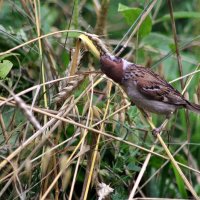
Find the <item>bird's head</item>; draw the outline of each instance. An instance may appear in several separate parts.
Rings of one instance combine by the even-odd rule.
[[[108,76],[110,78],[116,82],[120,84],[122,81],[122,80],[124,73],[124,68],[123,70],[124,63],[124,59],[111,55],[104,55],[100,57],[100,61],[101,67],[102,72]]]

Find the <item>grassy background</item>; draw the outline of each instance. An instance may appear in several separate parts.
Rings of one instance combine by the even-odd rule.
[[[115,190],[105,199],[123,200],[127,199],[141,170],[148,153],[155,140],[148,125],[136,107],[129,105],[129,101],[123,94],[118,86],[99,74],[99,62],[85,45],[81,45],[81,50],[78,57],[74,56],[73,50],[77,45],[77,32],[59,33],[41,40],[37,40],[6,54],[5,51],[45,34],[52,33],[59,30],[80,30],[97,34],[110,51],[114,50],[124,36],[134,31],[138,23],[136,19],[154,1],[138,0],[132,1],[128,0],[124,1],[113,0],[91,1],[78,0],[70,1],[61,0],[57,1],[39,1],[9,0],[0,2],[0,68],[1,85],[0,104],[0,157],[1,163],[13,156],[5,166],[1,167],[0,182],[0,199],[96,199],[100,198],[100,183],[105,183]],[[158,0],[137,33],[131,39],[121,55],[130,61],[149,67],[169,81],[190,73],[199,68],[200,0],[180,0],[172,1],[173,10],[169,8],[169,1]],[[200,161],[199,157],[200,125],[198,115],[180,110],[172,118],[162,136],[175,159],[186,166],[181,168],[198,195],[200,195]],[[187,190],[181,177],[177,174],[177,170],[166,159],[166,154],[161,145],[157,143],[154,151],[158,154],[152,156],[143,175],[137,191],[134,197],[143,198],[177,198],[188,199],[192,197],[191,193]],[[171,84],[181,92],[188,82],[185,94],[189,100],[200,104],[200,76],[199,73],[184,79],[181,87],[181,80],[177,81]],[[163,122],[164,117],[153,115],[153,121],[157,126]],[[177,61],[176,46],[178,47],[181,60],[179,65]],[[64,87],[64,97],[57,95]],[[59,80],[56,82],[38,86],[52,80]],[[174,42],[174,33],[175,29],[178,42]],[[86,74],[82,77],[83,72],[94,71]],[[21,100],[15,97],[19,92]],[[127,41],[127,37],[122,41],[122,45]],[[78,76],[73,77],[73,69]],[[42,127],[46,125],[48,126],[44,131]],[[175,20],[170,17],[170,13],[174,16]],[[59,102],[54,100],[59,96]],[[71,63],[75,59],[75,66]],[[122,47],[121,44],[115,53]],[[65,80],[59,81],[64,76]],[[132,30],[128,31],[133,24]]]

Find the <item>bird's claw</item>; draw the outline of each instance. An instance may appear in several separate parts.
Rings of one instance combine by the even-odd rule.
[[[152,131],[152,135],[156,137],[159,133],[160,135],[161,129],[161,127],[157,128],[154,128]]]

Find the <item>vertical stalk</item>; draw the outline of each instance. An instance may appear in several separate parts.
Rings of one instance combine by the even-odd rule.
[[[96,144],[93,154],[91,166],[90,171],[88,178],[88,179],[85,191],[83,200],[87,200],[88,193],[90,184],[91,184],[91,181],[92,177],[95,164],[95,163],[97,156],[98,149],[100,141],[101,135],[102,134],[98,134],[96,142]],[[111,81],[108,86],[108,99],[104,115],[103,120],[106,119],[107,114],[109,109],[110,101],[110,93],[112,85]],[[104,123],[102,123],[101,126],[100,131],[102,131],[104,127]]]

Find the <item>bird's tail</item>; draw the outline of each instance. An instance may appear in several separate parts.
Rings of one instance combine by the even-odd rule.
[[[187,103],[186,108],[192,111],[193,112],[195,112],[200,115],[200,105],[193,103],[187,101]]]

